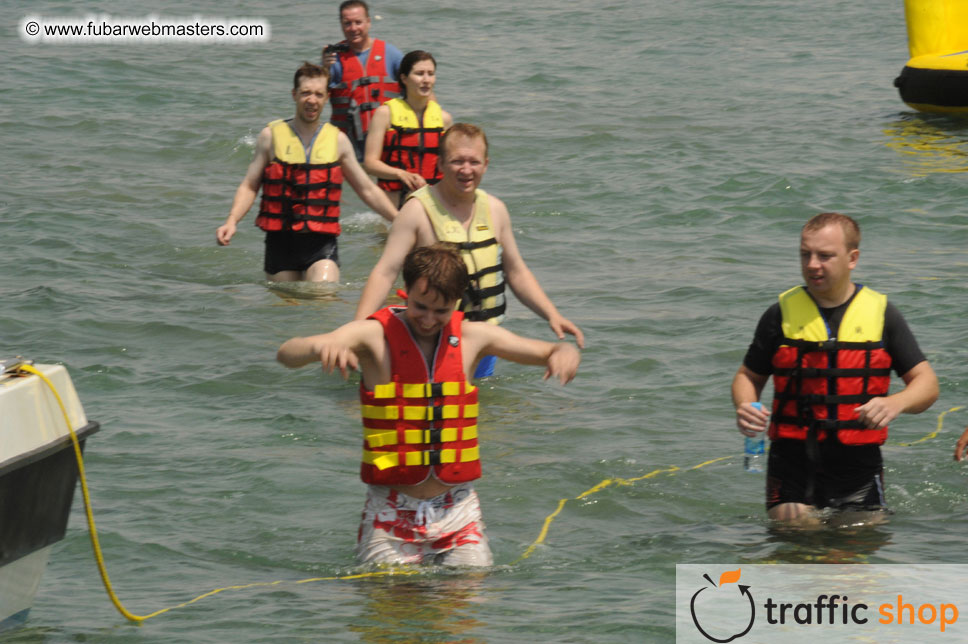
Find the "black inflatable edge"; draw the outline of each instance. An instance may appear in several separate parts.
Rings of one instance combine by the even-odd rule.
[[[953,70],[916,68],[905,66],[894,82],[899,91],[901,98],[904,103],[949,108],[968,108],[968,70]]]

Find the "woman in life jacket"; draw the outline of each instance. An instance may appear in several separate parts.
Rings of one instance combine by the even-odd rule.
[[[377,178],[379,187],[385,191],[392,203],[400,207],[408,194],[425,185],[436,183],[440,177],[437,162],[440,135],[453,123],[452,116],[441,108],[434,98],[434,88],[436,80],[436,61],[430,53],[419,49],[407,53],[401,61],[398,78],[402,97],[391,99],[375,110],[368,129],[363,166],[366,171]]]

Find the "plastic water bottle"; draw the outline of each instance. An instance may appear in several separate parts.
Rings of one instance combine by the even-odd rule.
[[[755,437],[745,437],[744,452],[744,467],[745,471],[753,473],[761,473],[764,469],[763,465],[765,449],[765,440],[762,432]],[[750,403],[754,408],[762,410],[764,406],[759,402]]]

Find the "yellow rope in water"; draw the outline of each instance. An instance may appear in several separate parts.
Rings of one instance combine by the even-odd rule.
[[[74,451],[85,509],[90,539],[101,578],[106,591],[115,608],[128,620],[138,623],[174,609],[185,607],[203,599],[228,590],[239,590],[251,588],[275,586],[285,583],[299,584],[327,580],[347,580],[374,577],[421,574],[419,570],[405,569],[366,572],[351,575],[309,578],[292,582],[285,580],[270,582],[258,582],[249,584],[232,586],[212,590],[183,603],[156,611],[145,615],[135,615],[125,608],[115,593],[107,571],[99,541],[90,500],[82,454],[79,442],[62,399],[53,383],[42,372],[30,365],[24,364],[16,367],[20,370],[38,376],[47,386],[53,394],[60,408],[71,439]]]
[[[113,590],[104,562],[96,530],[85,473],[80,445],[72,426],[65,406],[62,399],[53,383],[40,371],[32,366],[23,363],[18,369],[38,376],[47,386],[53,394],[61,410],[71,439],[75,455],[92,546],[102,580],[107,593],[113,604],[124,617],[132,621],[139,622],[143,621],[146,617],[132,614],[123,606]]]
[[[936,437],[941,431],[943,423],[944,417],[949,413],[964,409],[964,406],[955,406],[939,414],[936,430],[915,441],[907,443],[897,443],[898,446],[908,447],[928,440]]]
[[[538,536],[517,559],[509,565],[514,566],[532,555],[539,545],[543,543],[548,533],[551,524],[564,507],[568,501],[577,501],[592,495],[613,485],[632,485],[634,482],[654,477],[664,473],[674,474],[681,469],[676,466],[663,469],[657,469],[644,475],[628,479],[620,478],[606,479],[573,498],[559,499],[557,509],[545,518],[542,528]],[[706,465],[723,460],[730,457],[718,457],[688,469],[697,469]]]
[[[642,476],[628,479],[617,478],[604,480],[596,485],[575,497],[560,500],[554,512],[547,516],[537,538],[528,547],[521,556],[512,562],[512,566],[531,556],[540,544],[544,542],[552,522],[560,513],[568,501],[576,501],[596,493],[614,484],[623,485],[630,485],[637,481],[654,477],[664,473],[673,475],[680,469],[675,466],[665,469],[658,469]],[[900,446],[909,446],[920,443],[935,437],[939,434],[942,428],[944,418],[948,413],[964,409],[962,406],[955,406],[939,414],[936,430],[917,440],[909,443],[899,443]],[[687,469],[694,470],[729,458],[731,457],[717,457]]]
[[[340,576],[316,577],[293,581],[283,580],[268,582],[257,582],[214,589],[185,602],[144,615],[134,615],[124,607],[113,590],[104,562],[94,521],[79,442],[70,422],[64,403],[52,382],[42,373],[32,366],[23,364],[18,369],[38,376],[49,388],[58,402],[70,435],[74,449],[91,541],[100,574],[107,594],[118,611],[128,620],[138,623],[178,608],[186,607],[199,601],[226,591],[278,586],[284,584],[301,584],[321,581],[352,580],[373,577],[418,575],[423,571],[408,568],[366,572]],[[629,485],[664,474],[674,475],[678,472],[695,470],[731,458],[729,455],[708,460],[683,470],[677,466],[657,469],[641,476],[630,478],[610,478],[602,481],[575,497],[560,499],[555,510],[545,518],[538,536],[510,566],[514,566],[532,555],[537,548],[546,539],[551,524],[568,502],[581,500],[614,485]],[[941,432],[944,418],[947,414],[964,409],[961,405],[949,409],[939,415],[936,430],[911,443],[900,443],[899,446],[910,446],[934,438]]]

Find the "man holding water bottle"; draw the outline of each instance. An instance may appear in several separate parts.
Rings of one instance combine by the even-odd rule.
[[[883,295],[850,279],[859,257],[860,231],[854,219],[838,213],[822,213],[809,220],[801,230],[800,257],[804,285],[787,290],[761,317],[752,342],[731,386],[738,430],[747,437],[760,436],[767,430],[771,441],[767,465],[766,504],[770,519],[802,525],[818,525],[821,519],[816,510],[825,509],[881,513],[887,510],[883,489],[883,462],[879,446],[887,439],[888,423],[902,413],[919,413],[929,408],[938,397],[938,381],[900,312]],[[774,398],[770,411],[753,406],[772,374]],[[890,371],[899,374],[905,385],[900,391],[889,395]]]

